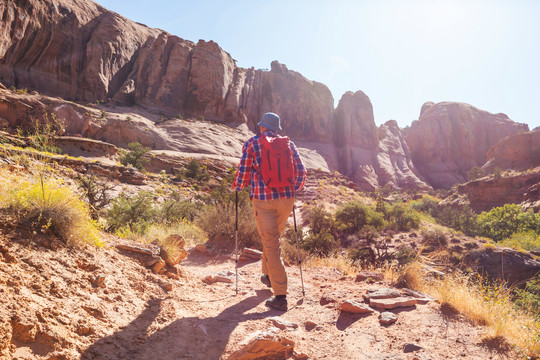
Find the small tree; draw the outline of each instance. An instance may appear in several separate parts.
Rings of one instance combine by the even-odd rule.
[[[130,165],[140,170],[144,170],[144,165],[149,161],[143,157],[150,151],[150,148],[144,146],[138,142],[132,142],[128,144],[129,151],[124,154],[119,161],[124,165]]]
[[[478,179],[484,176],[485,174],[483,170],[477,166],[475,166],[469,170],[467,174],[468,176],[468,180],[471,181]]]

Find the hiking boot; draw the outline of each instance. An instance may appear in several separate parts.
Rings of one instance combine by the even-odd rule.
[[[278,296],[273,296],[266,301],[265,305],[274,309],[281,311],[287,311],[287,302],[286,295],[276,295]]]
[[[269,275],[263,274],[260,279],[261,282],[268,287],[271,288],[271,284],[270,280]]]

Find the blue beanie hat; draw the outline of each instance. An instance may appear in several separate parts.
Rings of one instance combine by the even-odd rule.
[[[258,123],[258,125],[270,130],[277,132],[277,131],[282,130],[281,126],[280,125],[280,119],[278,115],[274,113],[270,112],[263,114],[262,121]]]

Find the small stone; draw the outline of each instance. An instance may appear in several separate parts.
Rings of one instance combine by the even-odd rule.
[[[318,326],[318,324],[312,321],[309,321],[309,320],[305,322],[305,326],[306,330],[310,331],[312,330]]]
[[[423,348],[414,344],[408,343],[404,345],[404,349],[402,350],[406,353],[409,353],[418,351],[422,349]]]
[[[347,300],[340,305],[340,310],[344,312],[359,314],[366,313],[371,313],[375,310],[372,309],[368,306],[354,300]]]
[[[153,265],[152,270],[155,274],[159,274],[164,271],[164,268],[166,264],[165,261],[160,258],[158,262],[157,262]]]
[[[379,315],[379,320],[382,325],[389,325],[396,322],[398,318],[396,314],[389,312],[384,312]]]
[[[284,319],[280,317],[273,317],[269,319],[274,325],[275,326],[282,330],[289,329],[294,329],[298,328],[298,325],[295,323],[293,323]]]
[[[172,291],[173,287],[172,283],[164,282],[165,283],[161,283],[160,285],[164,290],[168,292]]]
[[[277,334],[271,331],[266,332],[257,332],[247,337],[248,338],[241,342],[242,348],[231,354],[228,360],[253,359],[286,359],[291,357],[294,351],[295,342]]]
[[[90,280],[91,284],[95,287],[103,287],[105,286],[106,276],[101,274],[97,274],[90,278]]]
[[[200,253],[202,254],[209,255],[210,253],[207,246],[203,244],[198,244],[195,246],[195,250]]]
[[[408,307],[416,305],[416,299],[400,297],[399,298],[381,299],[370,299],[370,306],[380,309],[392,309],[402,307]]]

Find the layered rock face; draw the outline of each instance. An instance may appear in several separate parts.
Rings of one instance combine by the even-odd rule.
[[[540,166],[540,130],[536,131],[526,132],[513,135],[506,138],[491,147],[487,154],[487,161],[482,168],[486,173],[491,173],[496,168],[503,170],[509,169],[520,170],[526,170],[533,167]]]
[[[406,137],[414,164],[430,185],[436,188],[449,188],[455,184],[467,181],[467,171],[476,166],[482,166],[486,161],[486,154],[489,148],[503,138],[524,131],[528,131],[528,125],[516,123],[503,114],[493,114],[476,108],[468,104],[460,103],[443,102],[438,104],[428,103],[424,104],[419,120],[412,123],[406,134]]]
[[[93,102],[101,100],[123,106],[138,105],[174,114],[189,115],[229,124],[246,123],[253,130],[264,112],[273,111],[281,115],[283,132],[312,150],[325,149],[333,170],[339,168],[370,190],[386,184],[399,187],[426,186],[412,169],[407,146],[397,126],[385,124],[380,130],[375,126],[372,107],[368,97],[361,92],[345,94],[335,112],[332,95],[326,85],[309,80],[276,61],[272,62],[270,71],[238,68],[232,57],[213,42],[200,41],[196,44],[156,29],[132,22],[89,1],[79,0],[38,1],[29,0],[22,3],[9,0],[0,4],[3,20],[0,26],[0,81],[9,86],[28,88],[67,99]],[[69,106],[63,106],[61,118],[67,119],[68,133],[91,137],[124,146],[126,141],[139,141],[156,149],[178,148],[172,133],[153,133],[149,136],[141,136],[141,129],[127,130],[130,126],[119,120],[106,126],[93,126],[90,118],[81,119],[79,111],[72,112]],[[75,125],[70,124],[70,119],[76,117]],[[8,121],[13,126],[14,118]]]
[[[372,105],[367,95],[360,91],[355,93],[349,92],[343,95],[335,112],[334,123],[335,141],[340,161],[338,170],[354,179],[363,189],[371,191],[379,187],[387,185],[399,188],[427,189],[429,187],[414,169],[411,160],[408,147],[401,130],[395,121],[390,121],[377,128],[374,121]]]

